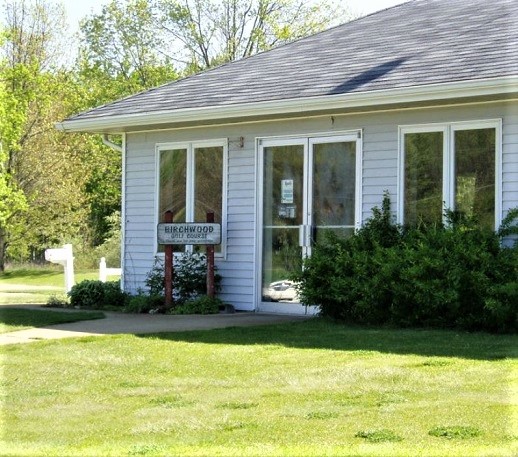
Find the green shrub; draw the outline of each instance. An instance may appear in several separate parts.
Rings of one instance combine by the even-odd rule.
[[[164,296],[158,295],[150,295],[138,294],[138,295],[130,297],[125,307],[124,311],[130,313],[146,313],[162,311],[164,308]]]
[[[207,266],[206,255],[195,253],[185,253],[175,259],[173,274],[173,286],[175,302],[180,304],[191,300],[207,292]]]
[[[293,278],[299,283],[299,293],[303,302],[307,304],[320,304],[322,314],[333,318],[362,323],[383,323],[389,319],[393,295],[391,282],[397,272],[394,269],[396,258],[389,262],[387,257],[393,257],[393,248],[400,245],[402,238],[402,228],[393,224],[390,212],[390,200],[385,196],[382,209],[374,208],[372,218],[350,238],[340,238],[331,232],[325,241],[315,246],[312,252],[312,256],[304,260],[304,270]]]
[[[468,220],[459,220],[447,227],[423,227],[407,231],[402,248],[397,250],[398,281],[393,287],[393,316],[395,321],[413,325],[433,325],[445,327],[450,326],[472,329],[488,327],[489,321],[483,307],[490,287],[497,281],[494,269],[499,267],[500,247],[498,237],[492,232],[477,228]]]
[[[48,298],[46,303],[44,306],[48,307],[59,308],[67,308],[71,306],[69,300],[68,296],[65,294],[55,294],[57,295],[52,295]]]
[[[311,257],[305,260],[303,271],[294,278],[299,284],[299,291],[302,301],[307,304],[319,304],[323,315],[342,320],[368,324],[388,323],[405,326],[432,326],[461,328],[470,330],[513,331],[517,329],[518,293],[518,245],[507,247],[502,246],[502,236],[516,233],[510,220],[518,214],[512,210],[502,225],[506,231],[497,233],[480,228],[474,220],[458,213],[446,212],[447,224],[443,225],[402,228],[391,221],[389,198],[385,196],[382,209],[374,209],[372,218],[350,238],[342,239],[332,236],[313,248]]]
[[[207,268],[205,255],[198,253],[185,253],[181,255],[175,256],[173,272],[173,296],[175,304],[181,304],[207,293],[206,280]],[[157,259],[153,268],[148,274],[146,280],[146,285],[151,296],[158,295],[165,296],[164,267],[163,259]],[[215,273],[215,280],[217,290],[221,281],[221,276]]]
[[[85,280],[73,286],[71,290],[68,294],[70,298],[70,304],[72,307],[93,309],[113,309],[122,310],[124,307],[128,298],[127,294],[121,291],[120,286],[118,281],[107,282],[103,282],[96,280]]]
[[[121,289],[120,285],[120,281],[109,281],[104,283],[103,282],[104,297],[104,301],[105,305],[119,309],[124,308],[128,299],[128,294],[124,293]]]
[[[223,302],[217,298],[213,298],[206,296],[202,296],[195,299],[190,300],[176,306],[170,311],[170,314],[215,314],[219,313],[219,309],[223,306]]]

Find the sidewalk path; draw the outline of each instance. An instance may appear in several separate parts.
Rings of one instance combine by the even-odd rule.
[[[0,345],[35,342],[33,341],[88,336],[98,336],[114,334],[142,334],[213,329],[231,327],[264,325],[299,321],[309,318],[305,316],[296,316],[269,314],[261,314],[250,312],[239,312],[232,314],[198,315],[166,315],[128,314],[109,312],[103,312],[107,318],[54,325],[41,328],[35,328],[0,334]],[[61,309],[44,308],[37,306],[20,305],[25,309],[40,309],[60,311],[65,311]]]

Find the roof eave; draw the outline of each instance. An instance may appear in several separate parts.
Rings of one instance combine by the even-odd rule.
[[[55,124],[57,129],[68,132],[90,132],[94,133],[113,132],[122,132],[139,127],[155,126],[163,124],[171,125],[177,122],[198,122],[220,120],[233,120],[239,118],[286,114],[309,113],[313,111],[330,110],[344,108],[365,108],[379,106],[465,98],[518,93],[518,75],[498,78],[471,80],[383,90],[359,92],[335,95],[269,101],[232,105],[182,109],[164,111],[68,120]]]

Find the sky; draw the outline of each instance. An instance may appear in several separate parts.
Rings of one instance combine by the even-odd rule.
[[[62,0],[65,7],[71,31],[77,30],[79,21],[87,15],[100,13],[103,5],[109,3],[110,0]],[[342,0],[348,5],[353,13],[361,13],[364,15],[402,3],[409,0]]]

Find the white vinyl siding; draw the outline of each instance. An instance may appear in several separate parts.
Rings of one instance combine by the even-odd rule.
[[[508,210],[518,206],[518,102],[508,106],[503,117],[502,136],[502,147],[503,151],[502,158],[502,202],[503,216],[505,216]]]
[[[254,310],[254,281],[255,217],[255,162],[254,158],[255,146],[253,139],[247,138],[242,149],[234,143],[229,142],[228,179],[227,202],[227,253],[226,262],[218,262],[218,273],[222,275],[222,281],[223,289],[220,295],[221,299],[234,305],[237,309],[248,310]]]
[[[155,222],[155,208],[154,204],[155,182],[155,167],[154,144],[149,145],[145,141],[145,136],[128,135],[126,137],[126,149],[125,206],[125,216],[123,221],[124,239],[124,290],[130,293],[136,293],[139,288],[144,288],[144,282],[147,274],[153,265],[154,254]]]
[[[256,263],[255,253],[256,235],[256,138],[291,136],[321,136],[345,131],[362,130],[363,143],[362,176],[362,216],[363,222],[371,216],[372,207],[381,205],[384,191],[389,191],[393,211],[396,215],[398,198],[398,125],[463,122],[502,118],[502,177],[501,188],[502,218],[508,209],[518,205],[518,102],[497,103],[363,114],[323,116],[314,118],[251,123],[236,125],[168,130],[127,134],[126,145],[125,216],[125,289],[131,292],[143,287],[146,275],[152,267],[155,256],[154,245],[156,228],[155,203],[155,144],[160,143],[174,143],[209,140],[215,138],[228,138],[227,215],[227,241],[226,258],[217,261],[218,272],[223,276],[221,299],[243,310],[254,310]],[[241,148],[241,136],[245,142]]]

